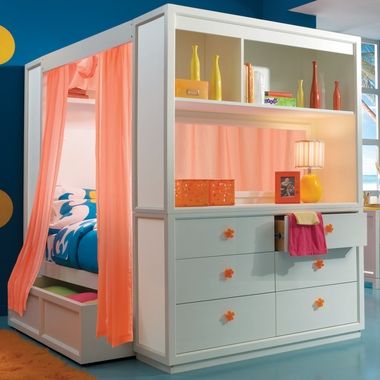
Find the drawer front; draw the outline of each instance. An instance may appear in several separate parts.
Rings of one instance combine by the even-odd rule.
[[[179,260],[176,261],[176,303],[190,302],[245,295],[274,292],[274,253],[257,253],[259,254],[235,255]]]
[[[367,241],[366,228],[367,222],[365,213],[343,213],[339,214],[323,214],[323,220],[325,231],[326,244],[328,249],[345,248],[366,245]],[[277,242],[276,249],[280,251],[287,251],[288,243],[288,221],[286,216],[285,218],[284,228],[285,234],[283,244],[281,240]],[[276,226],[276,231],[282,233],[281,229],[282,225],[280,220]]]
[[[275,256],[276,280],[276,289],[277,291],[294,289],[340,283],[357,281],[357,259],[356,248],[343,248],[331,250],[325,255],[307,256],[298,257],[290,256],[285,252],[277,252]]]
[[[365,213],[348,213],[344,214],[324,214],[323,217],[325,229],[330,225],[331,225],[333,229],[331,233],[326,233],[326,242],[328,249],[348,247],[361,246],[366,245],[367,236],[366,235],[366,217]]]
[[[275,336],[275,298],[274,293],[209,301],[184,304],[176,306],[176,351],[178,354],[187,352],[262,339]]]
[[[270,216],[263,217],[216,218],[200,219],[185,219],[177,220],[175,224],[176,254],[176,258],[192,258],[199,257],[262,252],[269,252],[274,250],[274,218]]]
[[[356,322],[358,321],[358,309],[357,300],[358,284],[355,282],[351,283],[333,285],[289,291],[279,292],[276,295],[277,325],[277,335],[283,335],[329,327]]]

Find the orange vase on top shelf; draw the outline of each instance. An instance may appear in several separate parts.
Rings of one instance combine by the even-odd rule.
[[[333,109],[336,110],[340,110],[341,108],[341,97],[339,85],[339,81],[334,81],[335,84],[333,96]]]
[[[318,71],[317,62],[313,60],[313,74],[311,86],[310,97],[310,108],[320,108],[320,97],[318,81]]]

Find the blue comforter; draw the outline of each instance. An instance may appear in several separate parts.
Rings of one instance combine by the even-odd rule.
[[[88,219],[79,222],[70,224],[60,230],[55,234],[53,243],[51,247],[50,256],[53,261],[57,264],[78,269],[82,269],[88,271],[98,273],[97,247],[97,240],[96,219]]]

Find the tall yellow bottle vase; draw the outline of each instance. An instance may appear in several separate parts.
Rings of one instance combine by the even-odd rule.
[[[221,101],[222,99],[222,83],[220,70],[219,63],[219,55],[215,55],[214,57],[212,69],[210,88],[210,99],[215,100]]]
[[[200,80],[200,62],[198,54],[198,45],[192,45],[192,49],[191,66],[191,71],[190,76],[191,80]]]
[[[299,107],[304,107],[304,97],[303,84],[303,80],[301,79],[302,80],[298,80],[297,94],[296,99],[296,106]]]

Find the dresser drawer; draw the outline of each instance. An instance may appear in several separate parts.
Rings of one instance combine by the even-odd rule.
[[[258,253],[256,254],[234,255],[202,258],[177,260],[176,265],[176,302],[180,303],[214,299],[245,295],[273,292],[275,288],[274,285],[274,253]]]
[[[357,303],[358,283],[349,283],[311,288],[280,292],[276,293],[277,327],[277,335],[283,335],[312,330],[356,322],[358,321],[358,307]]]
[[[274,293],[209,301],[184,304],[176,306],[176,352],[177,354],[244,342],[273,337],[275,333],[275,298]],[[228,317],[234,319],[228,321]]]
[[[363,213],[341,213],[339,214],[323,214],[323,221],[325,229],[325,235],[327,247],[329,249],[342,248],[366,245],[367,238],[366,231],[366,215]],[[287,251],[288,243],[288,218],[285,216],[284,221],[276,220],[276,232],[278,232],[281,239],[276,242],[276,250],[283,251]]]
[[[274,219],[271,215],[261,217],[218,218],[198,219],[181,219],[176,221],[175,226],[175,236],[176,258],[192,258],[199,257],[238,254],[274,251]]]
[[[278,291],[301,288],[356,281],[357,279],[357,259],[356,248],[343,248],[331,250],[325,255],[307,256],[298,257],[294,256],[290,256],[285,252],[277,252],[275,256],[276,280],[276,290]]]

